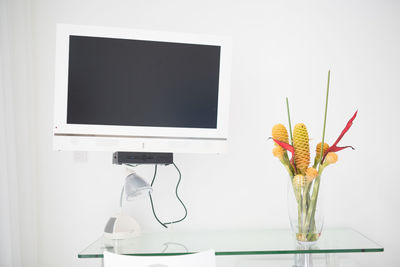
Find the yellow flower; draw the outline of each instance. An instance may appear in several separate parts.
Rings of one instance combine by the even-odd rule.
[[[334,152],[329,152],[326,156],[324,162],[324,164],[328,164],[327,165],[336,163],[338,159],[338,155]]]
[[[309,183],[318,176],[318,172],[315,168],[311,167],[306,170],[306,179],[308,183]]]
[[[279,146],[275,146],[272,151],[273,155],[278,158],[278,159],[282,161],[283,159],[284,154],[285,150],[281,147]]]
[[[293,183],[296,189],[298,189],[304,187],[305,187],[306,183],[306,177],[300,174],[295,176],[294,175],[293,182]]]
[[[277,140],[280,141],[287,143],[289,142],[288,139],[288,133],[286,127],[282,124],[277,124],[273,126],[272,131],[272,138]]]
[[[297,168],[300,173],[304,174],[306,170],[310,163],[309,140],[308,134],[306,126],[302,123],[300,123],[295,125],[293,132],[293,143],[294,149],[295,163]]]
[[[316,152],[315,161],[319,163],[319,162],[321,158],[321,142],[317,144],[316,148]],[[324,142],[323,154],[324,152],[325,154],[325,152],[329,147],[329,145],[328,144]]]

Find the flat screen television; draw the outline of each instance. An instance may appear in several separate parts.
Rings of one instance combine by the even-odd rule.
[[[231,42],[229,37],[139,30],[62,24],[57,26],[55,87],[54,132],[54,150],[163,152],[182,153],[223,153],[227,150],[231,52]]]

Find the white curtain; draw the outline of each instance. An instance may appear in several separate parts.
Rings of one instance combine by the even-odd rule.
[[[1,38],[0,49],[0,143],[0,237],[0,248],[1,252],[0,263],[1,266],[20,266],[20,254],[19,245],[20,237],[19,233],[18,204],[16,196],[17,190],[16,185],[15,156],[13,152],[15,149],[14,126],[12,113],[13,109],[12,104],[13,102],[10,71],[11,68],[10,55],[9,14],[7,14],[8,8],[6,1],[2,0],[0,8],[0,34]]]
[[[26,91],[32,89],[31,85],[29,68],[30,64],[30,26],[30,11],[29,0],[0,0],[0,266],[7,267],[37,266],[36,233],[36,218],[35,183],[34,162],[31,158],[33,154],[32,146],[26,144],[32,142],[31,136],[32,132],[32,122],[33,115],[30,115],[33,105],[26,105],[27,100],[23,96]]]

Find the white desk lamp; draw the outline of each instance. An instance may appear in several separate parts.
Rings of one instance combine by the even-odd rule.
[[[121,212],[110,218],[107,223],[104,230],[104,237],[111,239],[122,239],[131,238],[139,235],[141,231],[140,227],[136,220],[132,217],[126,214],[122,214],[122,205],[123,195],[125,191],[126,201],[130,201],[142,195],[148,195],[152,192],[152,188],[145,180],[135,173],[131,173],[126,177],[124,185],[121,192],[120,201]]]

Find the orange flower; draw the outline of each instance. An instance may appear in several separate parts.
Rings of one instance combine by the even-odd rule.
[[[315,168],[311,167],[306,170],[306,179],[308,183],[310,182],[318,176],[318,172]]]

